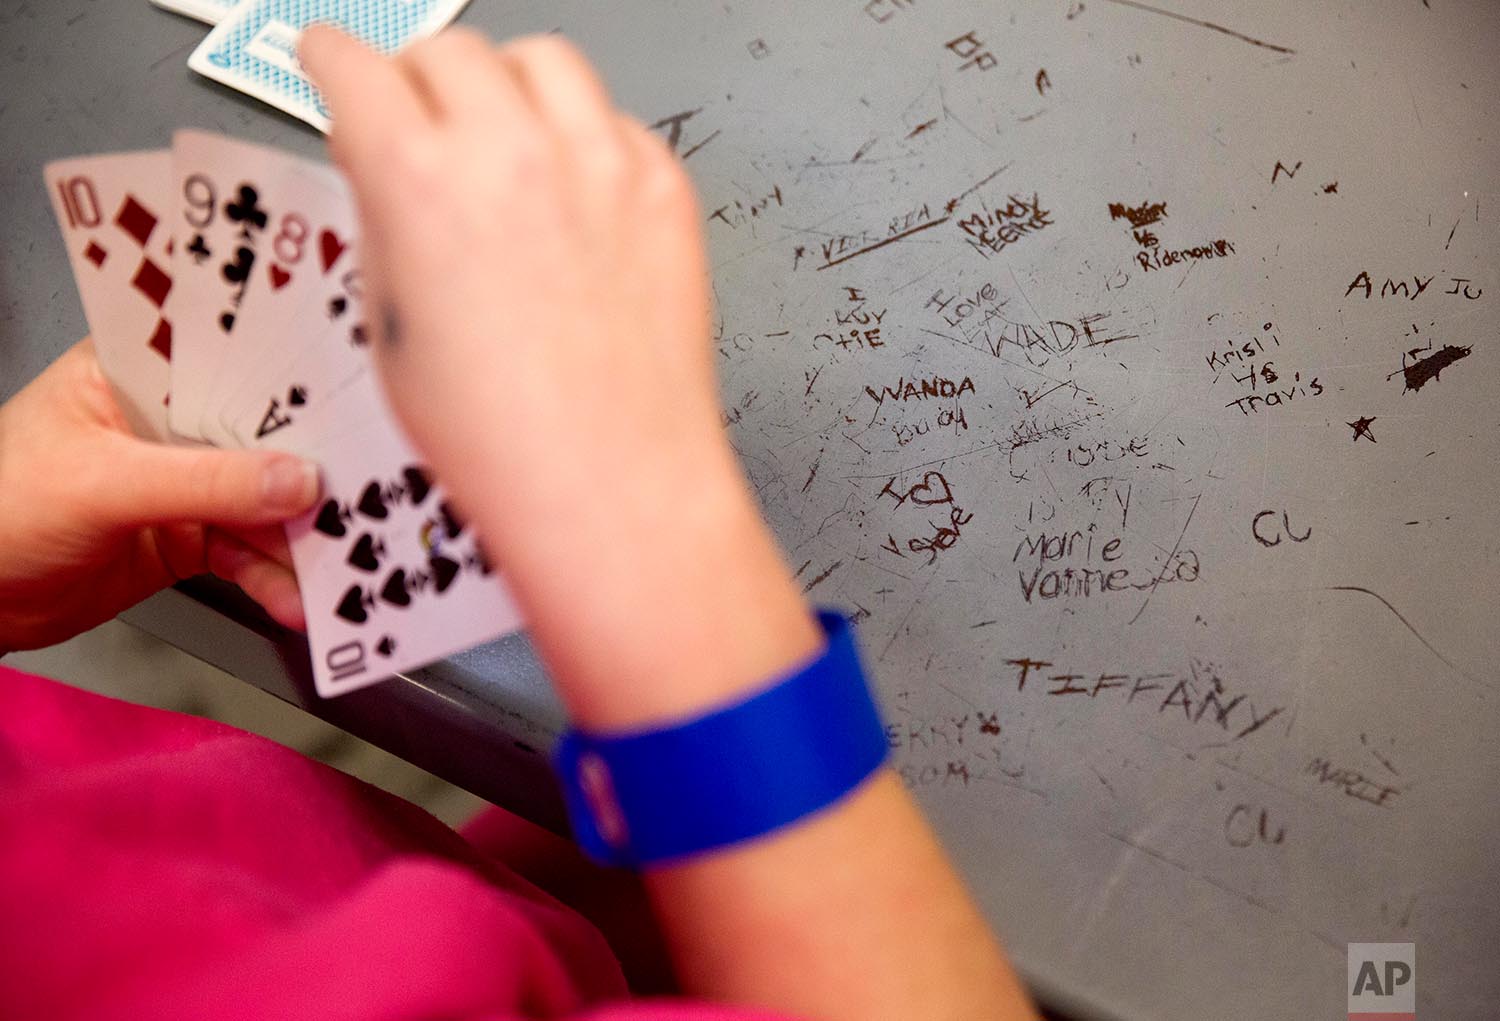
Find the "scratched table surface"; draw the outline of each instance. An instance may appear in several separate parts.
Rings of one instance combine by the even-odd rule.
[[[1500,986],[1490,953],[1500,932],[1497,721],[1500,356],[1495,336],[1500,5],[1484,0],[958,2],[931,0],[601,4],[476,1],[462,19],[498,34],[562,29],[596,59],[617,96],[674,147],[698,183],[715,266],[716,354],[728,433],[811,598],[853,611],[886,707],[894,761],[940,829],[1028,978],[1053,1000],[1087,1016],[1178,1019],[1340,1016],[1346,1002],[1346,942],[1416,942],[1419,1011],[1446,1019],[1492,1017]],[[65,154],[165,144],[172,127],[197,124],[314,154],[320,141],[298,125],[188,74],[183,62],[200,29],[137,3],[5,3],[2,38],[4,390],[8,395],[83,329],[39,181],[42,161]],[[545,717],[551,711],[487,649],[449,663]]]

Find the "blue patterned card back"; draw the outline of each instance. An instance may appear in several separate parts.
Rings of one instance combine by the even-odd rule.
[[[468,0],[242,0],[193,53],[188,65],[195,71],[272,104],[326,131],[331,123],[324,101],[302,70],[295,54],[302,29],[317,23],[331,23],[383,53],[393,53],[415,40],[433,34],[451,21]]]

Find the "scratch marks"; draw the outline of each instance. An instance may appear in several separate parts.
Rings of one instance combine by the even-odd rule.
[[[841,264],[859,256],[875,251],[888,245],[947,222],[951,217],[943,216],[942,218],[926,222],[909,229],[828,261],[824,264],[817,267],[819,271]]]
[[[997,177],[1012,166],[1014,162],[1008,162],[1003,165],[961,193],[945,203],[945,209],[948,213],[952,213],[963,199],[974,193]]]
[[[1157,584],[1153,584],[1147,592],[1140,608],[1128,623],[1133,625],[1144,612],[1158,584],[1165,579],[1167,571],[1176,557],[1200,502],[1202,493],[1192,497],[1193,502],[1181,532],[1171,552],[1163,563],[1162,571],[1157,577]]]
[[[1471,354],[1473,347],[1461,347],[1453,345],[1445,345],[1426,358],[1421,358],[1403,366],[1399,373],[1390,373],[1387,380],[1398,374],[1403,375],[1404,387],[1403,392],[1418,391],[1427,383],[1438,378],[1441,370]]]
[[[681,158],[685,161],[704,147],[721,135],[721,130],[715,130],[712,134],[683,153]]]
[[[1361,586],[1329,586],[1328,591],[1342,591],[1362,593],[1375,599],[1388,609],[1413,636],[1436,657],[1451,669],[1473,683],[1485,687],[1489,686],[1462,669],[1431,644],[1392,604],[1381,595]]]
[[[842,560],[835,562],[829,567],[806,584],[802,591],[805,594],[826,580],[843,564]]]
[[[909,140],[928,130],[938,123],[939,118],[933,118],[921,124],[916,127],[906,136],[906,140]]]
[[[1194,18],[1161,8],[1152,6],[1132,0],[1103,0],[1106,2],[1129,7],[1163,16],[1189,24],[1215,31],[1249,44],[1275,52],[1290,55],[1295,54],[1295,50],[1267,42],[1214,23]]]
[[[1298,161],[1290,168],[1286,167],[1279,159],[1274,166],[1271,179],[1271,183],[1275,185],[1279,177],[1283,174],[1290,179],[1294,178],[1296,173],[1302,167],[1302,161]]]
[[[812,465],[808,476],[801,490],[804,494],[811,485],[817,474],[821,464],[821,457],[827,448],[822,448],[819,452]]]

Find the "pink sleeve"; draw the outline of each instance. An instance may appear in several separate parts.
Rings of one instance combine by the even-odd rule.
[[[787,1016],[749,1008],[742,1008],[696,1003],[680,1000],[649,999],[595,1008],[574,1016],[570,1021],[794,1021]]]
[[[221,1017],[264,1019],[573,1018],[579,1021],[770,1018],[769,1014],[671,1001],[630,1001],[621,966],[601,932],[560,899],[576,888],[590,907],[611,906],[616,945],[647,944],[650,930],[628,888],[537,837],[535,827],[485,822],[494,849],[527,849],[545,885],[531,882],[413,806],[260,738],[208,721],[121,703],[0,667],[0,1009],[0,1017],[104,1020],[148,1017],[160,1021]]]

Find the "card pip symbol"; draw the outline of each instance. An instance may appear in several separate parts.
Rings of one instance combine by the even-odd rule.
[[[1415,1021],[1416,975],[1414,943],[1349,943],[1348,948],[1348,1021]]]
[[[352,513],[342,506],[337,499],[331,498],[324,502],[315,519],[314,526],[318,531],[333,538],[341,538],[347,533],[346,522],[352,519]]]
[[[325,228],[321,231],[319,239],[319,249],[322,268],[323,273],[327,273],[345,250],[346,244],[331,230]]]
[[[144,248],[158,221],[157,217],[146,208],[132,195],[127,194],[115,219],[116,225]]]
[[[268,222],[268,213],[260,206],[258,191],[248,184],[241,184],[238,189],[237,200],[225,203],[224,210],[229,219],[236,223],[242,224],[246,231],[252,228],[264,230]]]
[[[362,588],[358,585],[351,585],[340,600],[336,609],[337,615],[353,624],[364,624],[368,619],[368,606],[373,604],[373,600],[368,598]]]
[[[133,195],[127,193],[114,219],[115,226],[142,248],[141,259],[130,281],[132,287],[160,311],[172,287],[172,278],[145,254],[145,248],[160,220]],[[169,362],[171,353],[171,327],[165,318],[159,317],[147,342],[148,347]],[[91,241],[85,253],[86,258],[100,268],[109,254],[97,242]]]
[[[356,542],[347,560],[350,565],[368,572],[377,572],[381,564],[380,556],[386,552],[385,544],[379,541],[370,533],[364,533]]]
[[[148,343],[148,347],[156,352],[163,358],[170,361],[172,346],[172,332],[170,324],[166,319],[159,319],[156,327]]]
[[[159,309],[163,306],[172,285],[171,278],[148,258],[143,258],[131,282],[132,286]]]

